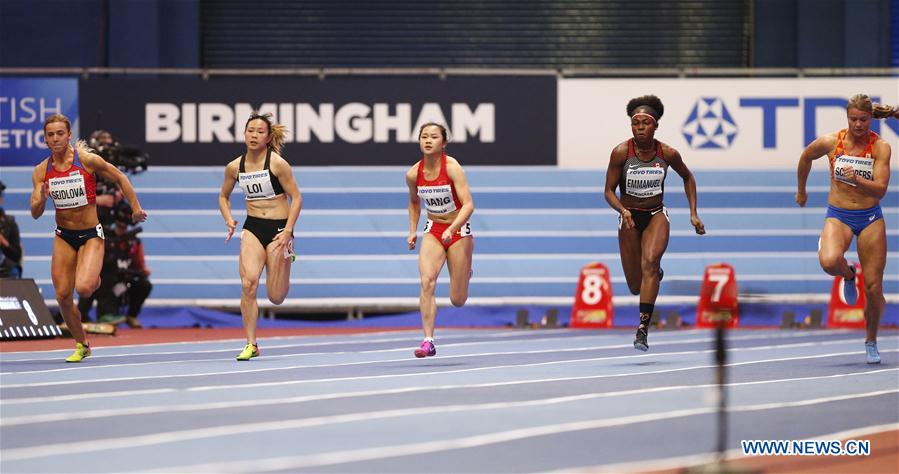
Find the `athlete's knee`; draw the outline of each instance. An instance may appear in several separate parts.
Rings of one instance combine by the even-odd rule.
[[[267,294],[269,301],[276,305],[281,305],[286,298],[288,292],[285,291],[274,292],[270,290],[268,290]]]
[[[57,289],[55,292],[55,298],[59,304],[64,304],[72,301],[73,297],[73,291],[72,287],[67,289]]]
[[[658,274],[660,266],[661,257],[648,256],[645,258],[641,259],[641,271],[644,276]]]
[[[431,293],[435,290],[437,277],[435,276],[422,276],[420,284],[422,292]]]
[[[76,283],[75,290],[79,296],[85,298],[90,297],[99,286],[99,280],[90,284],[80,283]]]
[[[242,285],[242,291],[245,293],[249,293],[255,295],[258,289],[259,282],[259,278],[245,278],[247,277],[241,279]]]
[[[451,294],[450,297],[451,304],[456,307],[462,307],[466,303],[468,296],[468,291],[464,292],[459,292]]]
[[[883,293],[882,281],[873,280],[875,281],[864,281],[864,289],[866,296],[870,298],[875,297],[880,297]]]
[[[822,269],[827,273],[833,275],[840,273],[843,260],[842,253],[819,251],[819,262]]]

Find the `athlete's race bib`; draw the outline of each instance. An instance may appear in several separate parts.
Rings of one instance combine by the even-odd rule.
[[[70,209],[80,207],[88,204],[85,182],[84,177],[81,173],[73,172],[70,176],[52,178],[48,179],[49,195],[53,200],[56,209]]]
[[[451,184],[438,186],[418,186],[418,195],[424,203],[428,213],[439,215],[452,213],[457,210],[452,194]]]
[[[842,155],[835,158],[833,166],[834,170],[834,178],[838,181],[848,184],[852,186],[856,186],[854,182],[847,181],[843,173],[843,167],[850,166],[855,170],[856,178],[863,178],[869,180],[873,180],[873,171],[874,159],[870,157],[861,157]]]
[[[263,170],[259,171],[243,173],[239,173],[238,178],[240,187],[245,195],[247,200],[269,199],[275,197],[275,193],[272,184],[269,170]]]
[[[665,176],[665,170],[661,167],[645,167],[635,166],[634,168],[628,167],[625,174],[625,190],[628,195],[640,198],[646,198],[659,195],[663,192],[662,188]]]

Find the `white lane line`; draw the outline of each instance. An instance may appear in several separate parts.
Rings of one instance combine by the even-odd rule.
[[[587,420],[501,431],[478,435],[419,443],[337,451],[319,454],[282,457],[175,467],[169,466],[164,471],[195,472],[258,472],[274,470],[286,470],[347,463],[484,446],[534,437],[554,435],[570,432],[622,426],[632,424],[717,413],[717,406],[642,414],[615,418]],[[171,431],[125,438],[110,438],[68,443],[45,444],[39,446],[1,450],[5,462],[119,449],[132,449],[136,447],[183,442],[199,439],[267,432],[399,417],[406,417],[442,413],[505,409],[555,404],[607,396],[610,394],[594,394],[518,402],[504,402],[403,409],[270,422],[244,423],[197,429]],[[735,413],[799,407],[899,393],[899,389],[892,389],[787,402],[732,406],[726,411]],[[664,388],[641,389],[640,393],[650,393],[668,389]],[[615,392],[612,396],[633,395],[635,391]]]
[[[85,410],[17,416],[6,416],[0,420],[0,426],[14,426],[38,423],[93,419],[97,418],[206,410],[228,409],[300,403],[374,396],[393,395],[418,392],[485,388],[599,379],[617,377],[626,377],[716,367],[715,364],[685,368],[639,372],[627,374],[608,374],[588,376],[564,377],[469,384],[427,385],[389,389],[328,393],[322,394],[275,398],[256,398],[249,400],[172,405],[163,405],[122,408]],[[891,368],[850,373],[780,379],[727,383],[726,387],[737,387],[799,381],[837,379],[845,377],[862,376],[890,372],[899,373],[899,369]],[[662,387],[659,391],[695,388],[703,388],[716,387],[713,384]],[[636,394],[645,393],[640,390],[630,390],[626,392]],[[620,392],[597,392],[611,394]],[[753,363],[762,363],[765,361],[753,361]]]

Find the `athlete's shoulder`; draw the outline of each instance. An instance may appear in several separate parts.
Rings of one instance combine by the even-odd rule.
[[[675,148],[663,142],[659,141],[662,151],[663,158],[667,159],[670,158],[679,157],[680,155],[679,151]]]
[[[415,177],[417,174],[420,167],[422,161],[418,160],[407,170],[406,175]]]
[[[35,166],[33,172],[33,176],[39,179],[43,179],[45,177],[49,162],[50,158],[48,157],[43,160],[36,165]]]
[[[626,158],[628,154],[629,149],[629,145],[630,139],[618,143],[612,150],[611,155],[614,158]]]
[[[449,155],[448,154],[446,158],[447,162],[447,166],[457,166],[461,169],[461,163],[455,158]]]

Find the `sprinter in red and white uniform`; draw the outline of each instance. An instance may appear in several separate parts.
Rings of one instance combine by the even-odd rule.
[[[863,270],[866,305],[864,311],[867,333],[865,342],[867,364],[881,363],[876,341],[880,321],[886,305],[882,284],[887,252],[885,224],[880,202],[886,194],[889,186],[891,146],[870,129],[872,118],[889,118],[899,114],[895,108],[874,103],[867,95],[858,94],[850,98],[847,107],[848,128],[816,138],[801,154],[797,170],[798,186],[795,200],[803,208],[807,202],[806,183],[813,161],[826,155],[830,163],[830,188],[828,196],[828,209],[819,242],[819,263],[828,275],[844,277],[843,297],[848,304],[854,304],[858,298],[855,280],[856,268],[843,257],[855,235],[860,263]]]
[[[45,141],[52,154],[36,166],[33,173],[33,190],[30,203],[32,217],[38,219],[44,212],[48,197],[54,201],[56,226],[51,265],[52,279],[60,312],[76,343],[76,351],[65,361],[78,362],[91,354],[81,323],[81,316],[73,300],[73,289],[82,297],[89,297],[99,286],[104,252],[103,229],[98,219],[96,204],[96,173],[108,181],[116,183],[132,207],[132,218],[135,223],[145,220],[148,214],[142,209],[130,181],[120,170],[92,152],[83,141],[78,141],[73,148],[71,144],[71,121],[64,115],[56,114],[47,118],[44,124]]]
[[[424,157],[407,171],[406,180],[409,191],[409,214],[410,224],[407,242],[410,250],[415,249],[422,202],[428,214],[419,252],[420,290],[420,309],[425,339],[413,353],[420,358],[436,355],[434,336],[436,312],[435,285],[442,267],[446,262],[450,275],[450,302],[460,308],[467,300],[471,274],[473,247],[472,229],[469,223],[474,207],[469,187],[463,169],[456,159],[446,155],[445,149],[448,142],[446,128],[436,123],[427,123],[420,128],[419,145]]]
[[[239,185],[246,198],[247,215],[241,235],[239,269],[242,286],[241,311],[248,343],[236,357],[237,361],[246,361],[260,355],[256,337],[258,313],[257,292],[262,271],[266,270],[266,287],[268,299],[275,305],[281,304],[288,294],[291,264],[294,258],[294,229],[302,207],[302,197],[290,165],[280,154],[287,130],[285,126],[273,122],[271,114],[253,112],[245,125],[246,152],[226,165],[224,179],[219,198],[219,207],[228,230],[226,242],[231,238],[238,224],[232,215],[230,197],[235,185]]]
[[[698,235],[706,234],[704,225],[698,216],[695,179],[677,150],[655,139],[654,135],[665,108],[660,99],[652,94],[630,100],[627,107],[633,138],[619,144],[612,150],[607,170],[604,196],[609,205],[619,213],[619,243],[622,266],[630,292],[639,296],[639,323],[634,342],[634,349],[648,351],[648,330],[662,278],[660,263],[669,241],[670,227],[667,210],[663,202],[665,178],[669,167],[681,177],[690,209],[690,221]],[[616,195],[615,189],[620,187],[620,196]]]

